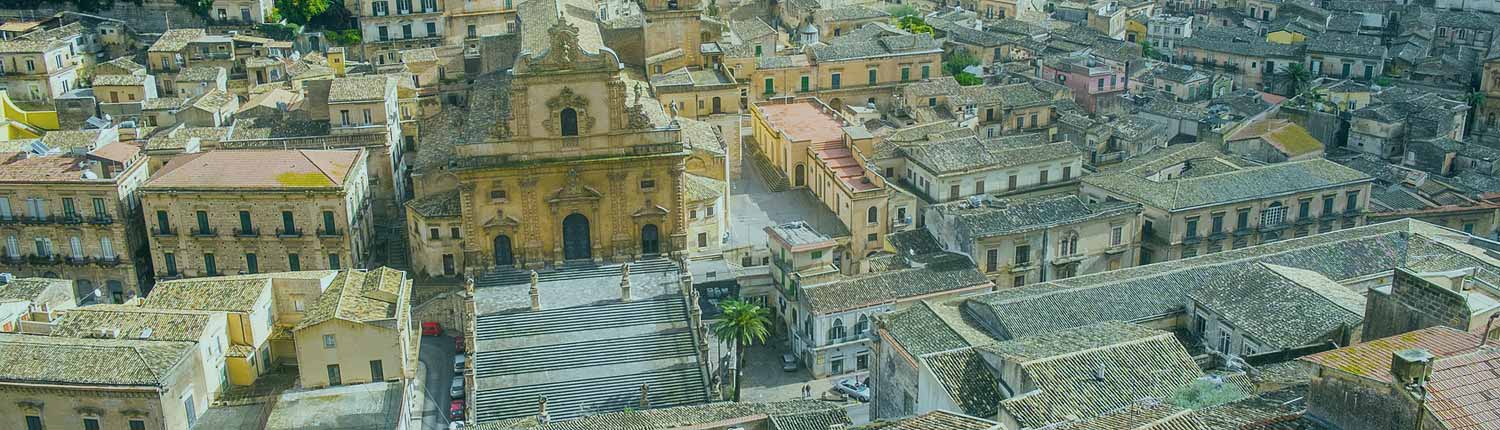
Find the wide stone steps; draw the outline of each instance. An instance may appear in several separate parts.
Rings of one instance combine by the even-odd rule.
[[[669,407],[708,402],[706,389],[699,369],[690,365],[657,371],[622,375],[607,375],[595,378],[553,383],[513,386],[481,391],[474,394],[475,420],[481,423],[504,419],[535,416],[538,412],[538,399],[545,395],[548,401],[548,414],[551,421],[559,421],[596,413],[619,411],[632,408],[639,409],[641,384],[647,384],[650,408]]]
[[[757,151],[752,157],[752,163],[756,170],[764,181],[768,189],[773,192],[780,192],[788,190],[790,186],[788,179],[785,174],[771,163],[769,159]]]
[[[617,264],[605,265],[597,265],[590,263],[570,263],[556,269],[538,271],[538,282],[547,282],[604,277],[619,277],[622,273],[622,265]],[[489,287],[530,284],[530,271],[507,268],[500,268],[490,272],[475,281],[477,287]],[[677,269],[677,264],[668,258],[657,258],[645,259],[631,263],[631,273],[636,274],[669,272]]]
[[[479,316],[476,323],[477,340],[488,340],[527,336],[533,336],[646,324],[663,324],[682,323],[687,321],[686,309],[681,295],[664,295],[656,299],[626,302],[618,302],[532,312],[528,311],[483,315]]]
[[[568,343],[480,352],[475,358],[476,377],[481,378],[585,367],[684,357],[696,354],[692,333],[685,328],[669,332],[596,341]]]

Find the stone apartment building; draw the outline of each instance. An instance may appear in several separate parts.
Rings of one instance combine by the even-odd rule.
[[[735,70],[735,77],[749,77],[750,101],[760,101],[783,97],[818,97],[835,109],[841,109],[846,105],[867,105],[871,103],[884,107],[891,105],[891,96],[905,83],[935,78],[941,74],[942,45],[927,34],[906,34],[891,31],[882,26],[866,25],[821,45],[810,47],[806,54],[791,54],[789,70],[778,70],[783,63],[760,59],[753,71]],[[764,72],[759,63],[767,63]]]
[[[118,303],[145,294],[150,283],[150,266],[143,258],[147,243],[139,217],[139,189],[150,175],[146,159],[139,146],[115,141],[112,128],[102,132],[48,132],[48,150],[62,151],[54,155],[39,155],[28,152],[4,152],[0,167],[0,240],[0,271],[17,275],[71,279],[82,298],[97,287],[104,294],[92,300],[105,303]]]
[[[1382,338],[1436,326],[1443,326],[1471,333],[1483,334],[1489,328],[1491,337],[1500,332],[1500,328],[1486,327],[1489,318],[1500,311],[1491,304],[1500,299],[1500,291],[1495,291],[1484,279],[1483,267],[1477,265],[1453,270],[1418,272],[1400,268],[1393,271],[1390,285],[1371,289],[1365,310],[1369,322],[1364,325],[1363,336],[1368,339]]]
[[[38,29],[13,38],[0,41],[0,80],[8,89],[7,93],[12,100],[41,103],[50,105],[54,99],[78,87],[83,68],[84,54],[81,44],[81,27],[76,24],[49,30]]]
[[[369,75],[354,77],[340,77],[327,81],[311,82],[310,98],[316,111],[318,102],[326,101],[326,112],[313,113],[313,119],[328,119],[330,135],[380,135],[386,140],[381,158],[382,165],[372,167],[379,170],[376,194],[380,200],[382,212],[393,211],[412,195],[409,161],[404,159],[405,152],[415,149],[418,132],[416,125],[416,115],[420,108],[411,80],[399,75]]]
[[[942,249],[967,256],[996,285],[1013,287],[1134,266],[1138,260],[1141,205],[1133,203],[1119,202],[1089,203],[1071,194],[1055,194],[1037,197],[1001,199],[987,197],[932,206],[927,209],[926,227]]]
[[[399,65],[401,50],[427,48],[446,44],[445,36],[449,26],[446,0],[362,0],[354,2],[345,2],[344,6],[357,18],[362,37],[362,58],[378,67],[384,65]]]
[[[158,279],[308,270],[358,268],[368,262],[372,230],[370,187],[366,170],[366,155],[363,151],[267,150],[213,151],[179,156],[156,173],[142,189],[143,216],[149,220],[153,265]]]
[[[1193,36],[1193,16],[1177,16],[1161,15],[1150,18],[1148,22],[1147,40],[1159,51],[1170,57],[1175,55],[1179,43],[1183,40]]]
[[[1305,62],[1307,58],[1301,46],[1269,42],[1251,30],[1236,28],[1215,28],[1194,30],[1192,37],[1179,41],[1174,60],[1179,62],[1206,67],[1207,69],[1228,72],[1233,76],[1237,87],[1261,89],[1272,83],[1269,77],[1283,70],[1290,64]]]
[[[1119,104],[1119,95],[1125,94],[1127,89],[1126,68],[1124,63],[1107,59],[1084,52],[1049,59],[1042,61],[1040,77],[1044,80],[1058,83],[1072,89],[1076,102],[1088,113],[1097,113],[1103,110],[1108,110]]]
[[[1044,133],[1030,133],[991,139],[966,136],[907,144],[894,148],[895,157],[879,160],[877,166],[884,168],[886,177],[892,178],[927,204],[958,201],[973,196],[1029,192],[1072,183],[1083,174],[1081,153],[1075,145],[1050,142]],[[913,216],[920,216],[921,208],[914,208]]]
[[[867,155],[873,152],[873,136],[861,126],[848,126],[846,120],[832,108],[816,98],[801,99],[756,103],[752,105],[752,128],[757,146],[755,150],[796,188],[806,188],[844,224],[850,234],[846,248],[838,251],[845,261],[854,262],[884,248],[883,236],[891,231],[892,216],[889,212],[889,191],[884,177],[866,170]]]
[[[1022,133],[1041,133],[1050,137],[1055,115],[1055,103],[1053,99],[1038,89],[1031,83],[1015,83],[1006,85],[992,86],[966,87],[963,91],[974,101],[973,111],[978,120],[975,126],[978,134],[986,138],[991,138]]]
[[[1083,177],[1082,192],[1091,201],[1120,200],[1144,204],[1143,216],[1141,264],[1172,260],[1331,231],[1363,225],[1373,177],[1322,158],[1260,166],[1244,165],[1213,150],[1206,150],[1198,144],[1167,152],[1156,158],[1119,170]]]
[[[1384,67],[1387,57],[1387,48],[1381,44],[1380,39],[1376,37],[1334,32],[1328,32],[1308,39],[1304,45],[1307,59],[1305,63],[1307,70],[1315,76],[1330,76],[1347,79],[1371,80],[1384,74]]]
[[[1500,100],[1500,54],[1484,60],[1482,66],[1479,92],[1483,92],[1487,100]],[[1478,107],[1479,111],[1476,116],[1474,127],[1477,132],[1493,135],[1500,135],[1500,102],[1494,103],[1484,103]]]

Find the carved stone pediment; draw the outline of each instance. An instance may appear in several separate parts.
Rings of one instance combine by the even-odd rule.
[[[632,216],[637,218],[644,217],[659,217],[664,216],[669,212],[668,209],[662,206],[654,204],[651,200],[648,199],[643,207],[635,211]]]
[[[576,201],[597,201],[602,197],[601,193],[589,186],[582,184],[579,179],[577,170],[573,169],[568,172],[567,181],[563,187],[553,192],[552,196],[548,201],[553,204]]]
[[[496,212],[496,214],[488,219],[483,225],[484,228],[517,228],[520,224],[519,220],[505,213],[501,210]]]
[[[532,73],[553,71],[610,69],[618,67],[617,60],[609,53],[604,51],[591,53],[580,46],[578,33],[579,29],[563,17],[558,17],[556,22],[547,30],[550,36],[549,45],[541,52],[523,52],[521,60],[517,62],[517,73]]]

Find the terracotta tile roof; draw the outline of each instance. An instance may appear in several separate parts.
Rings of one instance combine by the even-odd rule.
[[[876,421],[860,428],[867,430],[984,430],[999,427],[998,423],[984,419],[960,414],[943,410],[935,410],[920,415],[888,421]]]
[[[1288,156],[1296,156],[1323,150],[1324,144],[1309,134],[1305,128],[1284,119],[1269,119],[1255,122],[1241,129],[1227,139],[1227,141],[1234,141],[1257,138],[1261,138]]]
[[[219,278],[199,278],[167,281],[156,284],[142,306],[148,308],[212,311],[249,313],[265,289],[270,289],[270,277],[225,279]]]
[[[146,308],[130,305],[101,304],[78,308],[65,313],[50,335],[65,337],[92,337],[102,329],[118,330],[119,338],[163,341],[196,341],[201,338],[215,314],[203,311]]]
[[[166,386],[171,370],[193,353],[194,342],[146,341],[130,339],[102,339],[0,334],[0,362],[29,364],[0,366],[0,383],[6,382],[130,386]]]
[[[90,152],[89,155],[120,163],[124,163],[137,155],[142,149],[140,145],[120,142],[115,142],[100,147]]]
[[[1345,372],[1357,376],[1383,382],[1392,382],[1390,365],[1393,353],[1408,349],[1418,348],[1427,350],[1438,357],[1446,357],[1473,351],[1481,341],[1478,335],[1443,326],[1436,326],[1303,357],[1300,360]]]
[[[303,318],[293,330],[299,330],[334,319],[357,323],[365,323],[396,318],[398,308],[403,302],[409,307],[410,285],[403,272],[393,269],[382,267],[370,271],[358,270],[347,270],[340,273],[329,286],[308,309]]]
[[[84,177],[85,169],[78,167],[78,163],[85,160],[82,156],[60,155],[58,156],[43,156],[24,158],[0,165],[0,182],[88,182],[109,183],[114,181],[108,179],[89,179]]]
[[[1468,354],[1438,359],[1434,365],[1427,387],[1430,397],[1426,407],[1448,430],[1491,430],[1500,429],[1500,350],[1486,349]]]
[[[332,150],[239,150],[235,151],[214,151],[187,155],[175,158],[165,166],[145,185],[146,189],[187,188],[235,189],[248,188],[283,189],[298,188],[341,188],[363,154],[356,151]]]

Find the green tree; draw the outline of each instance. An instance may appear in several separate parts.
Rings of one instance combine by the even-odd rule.
[[[948,58],[944,60],[943,67],[944,71],[949,75],[958,75],[967,67],[979,64],[979,60],[966,50],[960,49],[956,49],[948,55]]]
[[[1142,48],[1142,55],[1145,57],[1165,61],[1166,56],[1156,49],[1154,45],[1149,41],[1143,40],[1139,43]]]
[[[1275,78],[1278,83],[1287,96],[1295,96],[1309,89],[1310,84],[1312,80],[1312,74],[1300,63],[1292,63],[1276,73]]]
[[[275,7],[282,17],[289,22],[300,25],[305,25],[311,22],[314,18],[322,14],[330,8],[330,0],[275,0]]]
[[[897,26],[901,29],[913,34],[925,33],[928,34],[934,34],[934,29],[929,25],[921,17],[914,15],[907,15],[897,19]]]
[[[745,365],[746,350],[756,342],[764,344],[769,334],[770,322],[768,310],[754,303],[731,299],[720,304],[723,314],[711,326],[715,336],[723,342],[732,342],[736,345],[735,352],[736,373],[733,379],[734,386],[733,397],[734,401],[739,401],[741,389],[740,379]]]
[[[913,6],[901,4],[902,5],[894,5],[888,8],[887,11],[892,17],[899,19],[908,16],[914,16],[918,14],[918,12]]]

